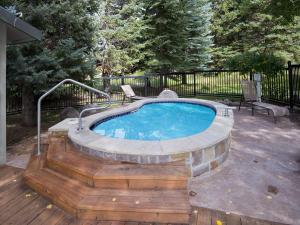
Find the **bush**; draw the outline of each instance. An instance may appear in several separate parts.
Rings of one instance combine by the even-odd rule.
[[[228,60],[227,59],[226,65],[229,69],[233,69],[238,70],[243,74],[256,73],[261,73],[267,75],[272,75],[281,70],[284,68],[284,60],[280,57],[276,56],[272,54],[263,53],[251,52],[245,52],[247,53],[240,54],[233,57]]]

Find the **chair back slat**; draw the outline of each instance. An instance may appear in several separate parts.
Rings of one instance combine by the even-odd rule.
[[[130,98],[136,96],[133,90],[130,85],[121,85],[121,87],[126,96],[126,97]]]
[[[245,81],[241,81],[241,86],[243,94],[245,101],[257,101],[258,97],[257,94],[256,85],[256,81],[243,80]]]

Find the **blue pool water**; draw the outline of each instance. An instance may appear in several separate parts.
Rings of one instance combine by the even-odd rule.
[[[114,138],[120,138],[134,140],[166,140],[189,136],[199,133],[208,128],[214,119],[215,115],[215,111],[209,107],[197,104],[185,103],[175,103],[170,102],[166,103],[154,103],[146,104],[137,110],[137,111],[111,118],[95,125],[90,129],[99,134]]]

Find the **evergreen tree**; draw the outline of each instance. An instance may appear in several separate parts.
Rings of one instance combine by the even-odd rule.
[[[6,2],[6,6],[14,6],[17,12],[21,12],[24,20],[32,24],[43,32],[43,40],[40,42],[34,42],[16,47],[12,46],[8,48],[7,59],[8,65],[7,72],[8,84],[16,84],[22,87],[23,109],[23,121],[25,125],[31,125],[35,124],[36,101],[38,96],[46,89],[48,89],[51,83],[60,81],[65,78],[71,78],[82,81],[88,76],[92,76],[95,71],[95,66],[93,54],[97,47],[98,16],[99,4],[97,0],[80,0],[72,1],[68,0],[60,1],[50,1],[38,0],[34,1],[24,0],[18,0],[14,1]]]
[[[283,17],[284,21],[283,22],[285,23],[292,22],[296,16],[300,16],[300,0],[265,0],[266,2],[265,6],[266,10],[265,11],[271,14],[276,17]]]
[[[241,2],[237,0],[213,0],[213,9],[214,13],[212,22],[213,24],[212,29],[214,37],[214,43],[215,45],[213,53],[214,64],[218,67],[222,67],[225,61],[229,58],[240,53],[247,52],[256,52],[272,54],[282,57],[288,60],[299,62],[300,51],[299,44],[300,37],[299,28],[299,18],[295,17],[294,21],[287,24],[282,24],[283,18],[279,17],[276,18],[266,12],[266,8],[267,6],[265,0],[261,0],[255,1],[249,0]]]
[[[211,11],[211,4],[206,0],[196,0],[192,1],[188,1],[189,6],[189,10],[185,13],[188,18],[188,23],[187,27],[188,35],[188,46],[186,50],[185,60],[183,68],[187,70],[191,70],[202,69],[207,66],[208,63],[211,62],[211,56],[212,38],[210,29]]]
[[[101,15],[100,19],[101,23],[100,36],[101,47],[98,52],[97,56],[101,70],[102,76],[106,77],[112,75],[133,73],[143,61],[145,55],[142,49],[145,45],[141,42],[142,36],[142,32],[145,26],[143,18],[143,10],[142,6],[138,0],[128,0],[124,1],[112,0],[106,0],[102,5]],[[108,89],[110,85],[105,83],[105,88]]]
[[[174,70],[181,70],[185,69],[189,70],[203,67],[209,60],[208,50],[211,43],[209,35],[209,30],[210,8],[206,0],[184,0],[180,1],[176,0],[160,0],[158,1],[144,0],[145,6],[145,18],[147,26],[147,30],[144,36],[148,43],[146,49],[148,53],[148,60],[146,63],[146,67],[163,72]]]

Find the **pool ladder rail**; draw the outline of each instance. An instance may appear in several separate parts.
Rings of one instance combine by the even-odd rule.
[[[107,102],[107,105],[102,107],[96,107],[85,109],[80,112],[79,118],[79,122],[78,130],[80,131],[82,128],[82,115],[88,111],[93,110],[105,109],[111,106],[111,99],[110,95],[104,92],[79,82],[72,79],[65,79],[50,89],[45,93],[38,99],[37,110],[37,137],[38,141],[37,148],[37,154],[40,155],[41,153],[41,104],[43,99],[54,91],[59,87],[66,83],[72,83],[82,87],[92,92],[99,94],[99,96],[103,96],[107,99],[106,104]]]
[[[80,112],[78,120],[78,126],[77,131],[80,132],[83,128],[83,124],[82,119],[84,118],[82,118],[84,113],[89,112],[87,111],[99,110],[108,108],[109,106],[100,107],[100,106],[98,107],[94,107],[85,109]]]
[[[236,109],[236,107],[225,106],[227,107],[221,107],[219,108],[224,109],[222,112],[222,116],[225,117],[229,117],[229,112],[230,108],[232,110]]]

